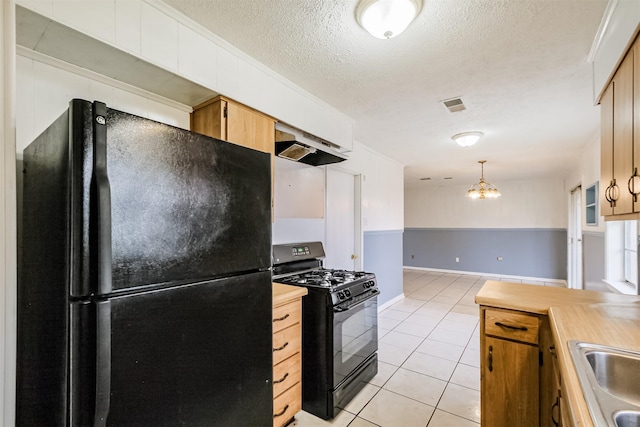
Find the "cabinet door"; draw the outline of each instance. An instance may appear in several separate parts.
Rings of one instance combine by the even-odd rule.
[[[196,107],[195,108],[191,115],[191,131],[197,132],[211,137],[223,140],[227,140],[223,101],[217,99],[204,105]]]
[[[609,200],[613,176],[613,99],[614,89],[613,91],[614,82],[611,82],[601,98],[601,168],[600,191],[600,199],[601,215],[606,216],[613,215],[613,208],[612,204]]]
[[[250,148],[269,153],[274,153],[275,135],[274,121],[262,115],[244,107],[230,102],[226,102],[227,114],[227,140]]]
[[[614,77],[613,116],[613,167],[615,184],[613,192],[616,200],[613,210],[615,215],[633,213],[633,198],[628,188],[628,182],[633,174],[633,60],[633,51],[629,51]]]
[[[481,414],[483,426],[498,427],[509,427],[514,426],[529,427],[539,427],[539,378],[538,347],[485,336],[482,352]]]
[[[634,135],[633,149],[634,155],[634,172],[636,167],[640,176],[640,37],[636,39],[633,48],[634,63],[633,78],[634,78],[633,85],[634,94],[633,96],[634,104],[633,108],[634,124],[633,123]],[[634,178],[634,190],[636,193],[640,193],[640,178]],[[640,212],[640,195],[634,201],[634,212]]]

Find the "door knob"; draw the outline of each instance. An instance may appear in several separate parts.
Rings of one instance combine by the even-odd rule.
[[[351,257],[352,260],[354,260],[358,258],[358,256],[356,254],[352,254]]]

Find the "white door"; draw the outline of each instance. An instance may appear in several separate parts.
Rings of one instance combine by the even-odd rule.
[[[582,266],[582,220],[581,185],[571,190],[570,201],[569,223],[568,238],[568,287],[575,289],[583,289]]]
[[[323,265],[328,268],[352,270],[356,270],[357,260],[355,239],[356,231],[355,175],[331,168],[326,169],[326,230],[325,247],[326,257]]]

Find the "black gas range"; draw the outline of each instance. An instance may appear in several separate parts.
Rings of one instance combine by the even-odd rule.
[[[307,242],[273,246],[273,281],[289,285],[307,287],[308,295],[303,298],[303,327],[302,369],[303,409],[324,419],[332,419],[377,373],[377,298],[379,291],[374,273],[323,268],[322,262],[325,256],[322,242]]]

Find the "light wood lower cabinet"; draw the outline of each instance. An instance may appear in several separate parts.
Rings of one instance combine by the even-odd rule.
[[[553,343],[547,317],[518,311],[481,306],[481,425],[487,427],[520,426],[524,427],[553,426],[554,422],[551,413],[553,404],[557,396],[557,392],[553,386],[553,369],[551,363],[551,355],[545,347]]]
[[[273,384],[274,390],[273,427],[281,427],[289,423],[296,413],[302,409],[301,366],[301,344],[302,330],[301,326],[302,312],[302,305],[301,296],[291,300],[274,302],[273,317]]]

